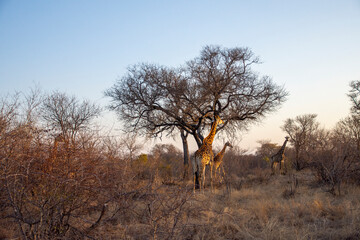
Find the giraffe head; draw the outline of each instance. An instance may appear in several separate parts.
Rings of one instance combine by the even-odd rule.
[[[229,143],[231,142],[226,142],[225,145],[231,148],[233,148],[233,146]]]
[[[224,123],[219,116],[219,115],[216,114],[215,117],[215,121],[216,119],[217,124],[223,124]]]
[[[288,141],[289,137],[290,136],[286,136],[285,138],[287,142]]]

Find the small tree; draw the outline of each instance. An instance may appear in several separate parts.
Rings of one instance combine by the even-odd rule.
[[[306,163],[304,159],[304,153],[310,149],[311,144],[316,137],[315,136],[319,128],[319,124],[316,120],[317,114],[306,114],[298,116],[294,119],[287,119],[284,124],[281,128],[290,136],[291,142],[295,149],[295,162],[293,163],[296,170],[300,170],[306,166]]]
[[[61,135],[67,144],[71,144],[74,145],[76,140],[77,135],[83,130],[88,129],[91,122],[94,118],[100,115],[101,111],[100,107],[86,100],[81,102],[74,96],[70,96],[64,93],[59,92],[55,91],[44,98],[44,101],[42,105],[42,116],[48,126],[53,130],[55,130],[55,135]]]
[[[350,84],[351,90],[350,90],[348,95],[352,104],[351,109],[351,115],[342,120],[338,122],[334,131],[339,137],[345,141],[350,140],[350,144],[355,144],[357,150],[360,151],[360,81],[352,81]]]
[[[256,155],[258,156],[265,161],[269,163],[270,163],[270,158],[274,153],[275,155],[276,151],[279,147],[277,144],[273,143],[272,143],[268,140],[267,140],[258,141],[259,145],[260,143],[260,147],[258,147],[256,151]]]
[[[350,180],[359,183],[360,181],[359,177],[360,166],[359,162],[360,156],[360,110],[359,106],[360,102],[359,96],[360,96],[360,81],[354,81],[350,83],[351,89],[349,95],[352,104],[351,111],[351,115],[339,121],[331,133],[326,135],[328,140],[323,144],[324,148],[320,149],[314,154],[315,160],[314,164],[319,180],[328,184],[331,186],[330,192],[334,194],[336,193],[335,189],[337,188],[339,195],[340,193],[340,185],[345,180]]]
[[[349,144],[355,146],[355,147],[359,152],[360,150],[360,116],[356,115],[350,115],[350,116],[345,118],[345,119],[340,120],[336,125],[334,129],[334,135],[338,137],[336,138],[343,143]]]
[[[174,179],[175,178],[180,178],[179,173],[182,171],[179,171],[182,166],[181,163],[182,156],[181,151],[171,144],[157,144],[152,148],[151,153],[151,160],[153,161],[157,161],[157,168],[159,171],[160,176],[163,180],[164,181],[170,181]]]

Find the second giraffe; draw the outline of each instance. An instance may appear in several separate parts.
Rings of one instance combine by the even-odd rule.
[[[214,169],[215,175],[215,180],[216,178],[216,174],[218,171],[220,175],[220,172],[222,168],[223,176],[225,176],[225,173],[223,163],[222,165],[224,155],[225,153],[226,147],[228,147],[232,148],[233,146],[228,142],[226,142],[222,150],[215,156],[214,160],[214,164],[215,170]]]

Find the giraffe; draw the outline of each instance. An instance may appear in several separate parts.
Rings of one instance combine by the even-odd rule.
[[[203,142],[201,146],[195,153],[192,159],[193,172],[194,176],[194,192],[195,190],[195,186],[196,174],[200,180],[200,189],[204,188],[205,178],[205,173],[206,165],[210,164],[210,176],[211,186],[212,184],[212,170],[213,164],[212,164],[214,156],[213,154],[212,147],[212,143],[214,139],[216,133],[216,129],[218,124],[222,124],[223,122],[218,115],[215,115],[215,120],[208,135],[203,141]]]
[[[59,143],[64,143],[65,141],[62,133],[55,135],[53,140],[53,144],[50,148],[48,161],[47,159],[46,164],[44,167],[44,171],[47,173],[51,172],[55,163],[60,156],[61,152],[61,150],[59,150]]]
[[[219,174],[220,172],[220,167],[222,167],[222,171],[224,176],[225,176],[225,173],[224,168],[222,164],[223,159],[226,148],[227,147],[232,147],[230,148],[234,147],[228,142],[226,142],[222,150],[216,155],[214,159],[215,175],[215,180],[216,178],[216,174],[219,169]]]
[[[289,138],[287,135],[285,138],[285,140],[282,146],[278,152],[272,156],[271,156],[270,160],[271,168],[274,174],[274,165],[275,163],[279,163],[279,167],[281,171],[281,162],[284,161],[284,153],[287,142]]]
[[[62,133],[55,135],[54,140],[54,141],[51,153],[52,154],[52,158],[55,159],[57,157],[59,149],[59,143],[64,143],[65,141],[65,139],[63,133]]]

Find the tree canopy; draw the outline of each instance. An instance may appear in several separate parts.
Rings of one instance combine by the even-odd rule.
[[[261,77],[251,69],[252,65],[260,63],[258,59],[249,48],[224,48],[217,46],[207,46],[202,49],[199,57],[187,62],[184,66],[173,68],[151,64],[141,63],[129,67],[127,73],[104,93],[111,98],[110,108],[116,111],[128,130],[141,132],[153,137],[178,133],[173,130],[181,130],[193,136],[200,147],[203,139],[202,132],[205,126],[210,126],[215,112],[219,114],[224,123],[218,130],[228,129],[235,130],[246,127],[252,122],[261,120],[265,115],[276,110],[286,99],[287,93],[284,88],[274,83],[270,77],[266,76]]]

